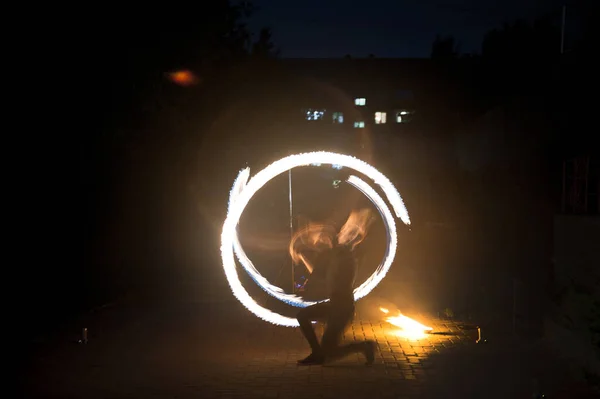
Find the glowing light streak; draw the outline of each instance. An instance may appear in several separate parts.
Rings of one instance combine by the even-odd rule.
[[[355,170],[370,178],[381,187],[397,216],[406,224],[410,224],[408,213],[400,195],[387,177],[365,162],[350,156],[327,152],[313,152],[288,156],[266,167],[249,180],[249,168],[242,170],[236,179],[230,193],[228,212],[221,235],[221,251],[224,271],[233,293],[240,302],[255,315],[266,321],[284,326],[298,326],[297,320],[273,312],[257,304],[244,288],[238,278],[234,254],[246,271],[260,287],[276,298],[295,306],[302,307],[308,306],[317,302],[306,302],[296,295],[286,293],[280,288],[269,283],[256,269],[241,247],[237,231],[237,227],[240,217],[253,195],[269,181],[276,176],[295,167],[319,164],[338,165]],[[372,187],[356,176],[349,176],[348,182],[360,190],[375,204],[383,218],[388,234],[388,245],[384,259],[374,274],[355,290],[355,299],[359,299],[367,295],[383,278],[391,266],[395,255],[397,239],[394,217],[382,198]]]

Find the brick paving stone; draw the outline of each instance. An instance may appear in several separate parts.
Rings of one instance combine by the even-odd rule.
[[[26,381],[25,392],[29,397],[142,398],[176,397],[181,398],[335,398],[342,397],[361,398],[524,398],[531,397],[531,382],[534,377],[548,385],[558,386],[560,367],[549,367],[553,360],[537,346],[497,336],[486,345],[476,345],[473,331],[462,330],[457,323],[420,315],[419,319],[434,327],[434,333],[419,341],[410,341],[395,334],[396,328],[380,320],[357,319],[343,337],[348,342],[357,339],[374,338],[378,344],[375,363],[367,368],[361,355],[354,355],[329,365],[304,367],[296,366],[296,360],[308,354],[308,346],[297,329],[274,326],[259,320],[234,301],[212,304],[199,301],[172,301],[162,306],[138,304],[120,309],[111,309],[109,314],[85,321],[91,326],[89,345],[78,345],[66,337],[64,341],[45,347],[32,359]]]

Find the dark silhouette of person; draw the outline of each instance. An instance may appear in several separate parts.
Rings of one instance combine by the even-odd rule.
[[[338,234],[330,240],[330,248],[327,252],[327,262],[319,267],[325,267],[329,292],[329,301],[318,303],[300,310],[297,316],[301,331],[312,348],[311,355],[297,362],[302,365],[322,364],[326,361],[331,361],[348,355],[352,353],[363,353],[367,364],[372,364],[374,360],[375,342],[371,341],[356,342],[345,345],[340,345],[344,331],[352,322],[355,314],[354,295],[354,287],[358,266],[353,250],[364,238],[366,226],[364,217],[361,223],[359,213],[368,214],[368,210],[353,212]],[[312,325],[312,321],[325,321],[326,327],[320,344]],[[306,257],[299,255],[300,260],[305,264],[309,272],[313,273],[314,267]]]

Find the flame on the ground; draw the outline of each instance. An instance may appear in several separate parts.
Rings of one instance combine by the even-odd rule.
[[[433,328],[424,325],[408,317],[403,315],[399,311],[398,316],[390,316],[386,317],[386,321],[395,326],[400,328],[396,333],[397,335],[407,339],[414,340],[422,339],[426,337],[427,332],[433,330]],[[385,314],[389,314],[389,310],[380,306],[380,310]]]

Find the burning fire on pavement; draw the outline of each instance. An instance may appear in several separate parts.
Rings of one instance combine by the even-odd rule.
[[[385,320],[389,323],[399,328],[395,333],[397,336],[412,340],[419,340],[427,337],[427,333],[431,332],[433,328],[424,325],[398,312],[398,316],[387,316]],[[387,315],[391,312],[386,308],[380,307],[381,312]]]

